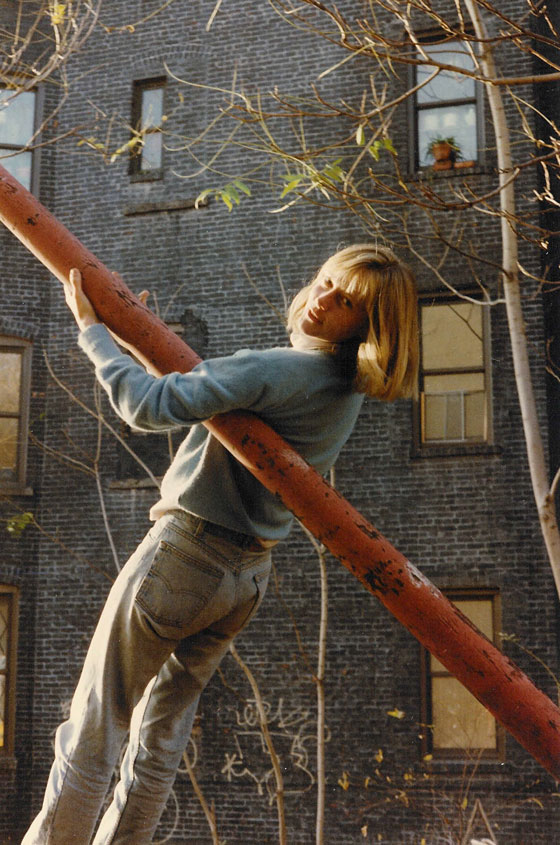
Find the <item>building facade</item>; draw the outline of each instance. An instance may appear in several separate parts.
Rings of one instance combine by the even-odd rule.
[[[298,121],[268,123],[278,148],[302,140],[298,127],[311,121],[304,145],[330,144],[356,122],[319,106],[309,85],[343,58],[335,41],[283,20],[274,4],[224,3],[208,26],[211,9],[199,0],[177,0],[151,17],[157,5],[139,1],[101,10],[100,25],[66,65],[67,88],[52,81],[11,100],[0,116],[1,160],[106,264],[119,271],[133,291],[148,288],[161,315],[203,358],[288,342],[281,318],[288,298],[338,246],[383,235],[383,223],[362,222],[333,198],[308,204],[269,186],[271,168],[242,106],[275,89],[303,105]],[[417,398],[388,404],[369,399],[335,470],[336,487],[553,698],[558,664],[557,599],[532,496],[504,305],[485,306],[480,283],[498,300],[499,222],[484,214],[445,215],[477,261],[444,250],[425,207],[412,203],[398,217],[410,240],[396,235],[397,223],[375,185],[368,200],[417,273],[420,288],[421,368]],[[39,806],[52,758],[53,733],[66,713],[88,643],[113,578],[146,530],[159,479],[181,434],[145,436],[126,429],[96,390],[92,371],[80,350],[59,286],[6,230],[0,231],[3,309],[0,318],[2,550],[0,556],[0,843],[17,843]],[[493,835],[498,843],[547,843],[560,818],[555,783],[337,561],[328,559],[326,810],[325,842],[334,845],[368,842],[433,844]],[[315,680],[322,584],[318,553],[300,528],[275,553],[275,575],[260,613],[238,642],[238,651],[258,681],[284,778],[288,842],[303,845],[315,840],[317,717]],[[396,107],[388,131],[407,185],[449,198],[469,185],[482,195],[496,184],[496,158],[488,103],[476,82],[459,83],[451,74],[426,84],[429,71],[420,63],[388,75],[388,99],[424,82],[417,95]],[[278,841],[274,772],[260,732],[254,694],[243,670],[230,655],[205,693],[189,751],[205,799],[214,805],[219,836],[229,843]],[[545,322],[539,284],[541,255],[531,242],[521,241],[521,263],[529,272],[523,302],[542,431],[558,416],[547,397],[545,355],[553,305]],[[210,843],[213,836],[184,768],[158,830],[158,842]],[[371,59],[366,56],[316,82],[323,101],[356,105],[371,86]],[[440,41],[432,26],[423,33],[425,52],[469,62],[460,44]],[[538,171],[528,167],[517,185],[520,214],[533,214]],[[454,136],[452,163],[436,168],[431,143],[435,136]],[[508,75],[532,73],[532,56],[505,47]],[[31,132],[57,109],[32,151],[24,149]],[[401,24],[380,12],[387,37],[402,37]],[[504,14],[520,15],[525,3],[508,0]],[[380,150],[380,172],[389,172],[392,152]],[[537,98],[529,83],[519,94],[531,102]],[[551,428],[551,452],[558,454],[557,433]],[[511,122],[519,119],[513,101],[507,101]],[[338,167],[336,151],[320,165]],[[295,168],[285,164],[286,186]]]

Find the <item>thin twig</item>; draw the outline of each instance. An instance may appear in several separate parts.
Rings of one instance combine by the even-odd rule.
[[[276,752],[269,729],[263,700],[257,682],[250,668],[243,660],[232,642],[229,648],[232,655],[244,672],[251,686],[255,700],[262,734],[271,759],[276,783],[275,795],[277,810],[279,833],[279,845],[287,845],[287,836],[285,818],[284,793],[284,783],[280,761]]]

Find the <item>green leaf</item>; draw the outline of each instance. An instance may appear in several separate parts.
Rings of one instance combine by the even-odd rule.
[[[279,198],[284,198],[287,194],[295,190],[303,179],[303,176],[299,176],[295,178],[289,183],[285,186]]]
[[[324,168],[323,173],[326,177],[334,181],[341,181],[344,177],[344,172],[338,164],[340,159]]]
[[[229,195],[227,191],[225,189],[219,192],[219,196],[225,204],[230,212],[231,212],[233,208],[233,204]]]
[[[395,155],[399,155],[393,144],[391,139],[387,137],[383,139],[383,146],[390,152]]]
[[[249,188],[245,183],[240,180],[236,179],[237,180],[234,180],[233,184],[247,196],[251,196],[251,192]]]
[[[34,521],[33,513],[29,512],[24,512],[19,514],[18,514],[11,517],[7,520],[6,529],[14,538],[19,538],[27,526]]]
[[[240,205],[240,199],[239,194],[233,184],[228,184],[224,190],[224,191],[233,201],[236,205]]]

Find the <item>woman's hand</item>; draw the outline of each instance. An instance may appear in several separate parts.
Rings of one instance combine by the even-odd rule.
[[[72,313],[80,329],[83,330],[89,326],[100,322],[90,301],[83,291],[81,272],[74,267],[70,272],[68,281],[63,282],[66,302]]]

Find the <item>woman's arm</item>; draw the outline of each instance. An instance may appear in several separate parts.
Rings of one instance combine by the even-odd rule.
[[[64,283],[64,287],[66,302],[72,313],[81,331],[92,325],[100,322],[90,301],[83,290],[81,273],[76,267],[70,270],[69,280]],[[115,333],[111,331],[112,337],[124,348],[131,352],[134,356],[145,368],[152,375],[158,376],[162,374],[135,346],[123,340]],[[144,290],[139,295],[140,300],[144,305],[150,293]]]
[[[69,279],[63,282],[66,302],[74,317],[81,331],[92,325],[100,322],[90,301],[83,291],[81,272],[76,268],[70,269]]]
[[[83,290],[80,271],[73,269],[65,286],[66,300],[82,332],[78,341],[95,365],[97,378],[108,394],[115,409],[121,418],[134,427],[146,430],[165,430],[178,425],[189,425],[206,420],[217,414],[236,409],[259,409],[270,383],[278,383],[280,373],[266,371],[262,354],[249,351],[201,363],[186,375],[177,372],[164,375],[154,370],[132,345],[123,344],[141,359],[142,365],[118,349]],[[144,302],[148,292],[143,292],[141,297]]]

